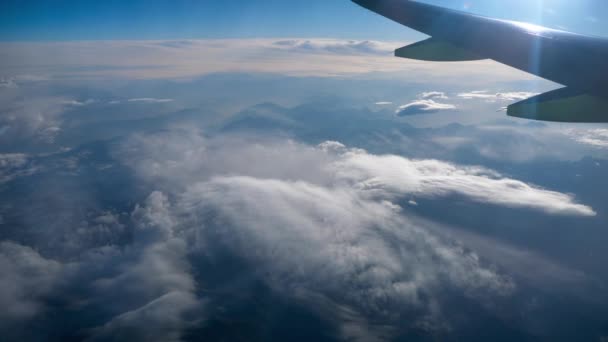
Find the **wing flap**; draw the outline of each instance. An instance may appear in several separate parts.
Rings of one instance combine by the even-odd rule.
[[[405,58],[418,60],[444,62],[448,62],[471,61],[484,59],[484,58],[474,53],[450,43],[433,38],[428,39],[400,48],[395,51],[395,56]]]
[[[571,89],[566,87],[536,96],[509,106],[506,112],[509,116],[528,119],[545,121],[562,122],[597,123],[601,123],[608,122],[608,100],[576,90]]]

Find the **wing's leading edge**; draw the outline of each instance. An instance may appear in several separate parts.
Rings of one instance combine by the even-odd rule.
[[[608,106],[602,105],[608,98],[608,39],[585,36],[525,23],[489,18],[409,0],[351,0],[357,4],[397,22],[430,36],[432,38],[397,50],[395,54],[399,57],[431,61],[463,61],[483,59],[491,59],[566,86],[567,91],[561,90],[551,94],[552,100],[546,102],[542,96],[528,103],[524,101],[509,107],[509,115],[540,120],[571,122],[608,122]],[[556,114],[550,114],[559,108],[549,103],[568,104]],[[529,104],[540,99],[543,105]],[[559,97],[561,101],[556,102],[555,97]]]

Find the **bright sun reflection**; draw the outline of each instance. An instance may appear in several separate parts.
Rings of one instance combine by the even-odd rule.
[[[550,31],[551,30],[547,28],[542,26],[529,23],[519,22],[511,22],[517,26],[522,28],[531,33],[540,33],[548,31]]]

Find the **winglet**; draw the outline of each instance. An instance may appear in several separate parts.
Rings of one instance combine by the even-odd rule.
[[[472,61],[486,59],[478,55],[465,49],[459,47],[450,43],[433,38],[428,39],[400,48],[395,51],[395,56],[405,58],[428,61],[448,62]]]
[[[608,101],[602,98],[579,91],[571,89],[566,87],[536,96],[509,106],[507,110],[507,115],[514,117],[545,121],[562,122],[597,123],[603,123],[608,122]]]

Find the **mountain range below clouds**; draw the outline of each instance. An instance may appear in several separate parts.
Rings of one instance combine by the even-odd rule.
[[[507,118],[501,107],[555,86],[485,62],[469,64],[448,73],[445,67],[393,60],[387,55],[394,43],[322,39],[202,40],[42,43],[5,43],[0,68],[0,299],[0,332],[7,340],[125,340],[168,341],[223,340],[418,341],[441,340],[604,341],[608,333],[608,273],[605,267],[608,205],[608,139],[605,126],[552,124]]]

